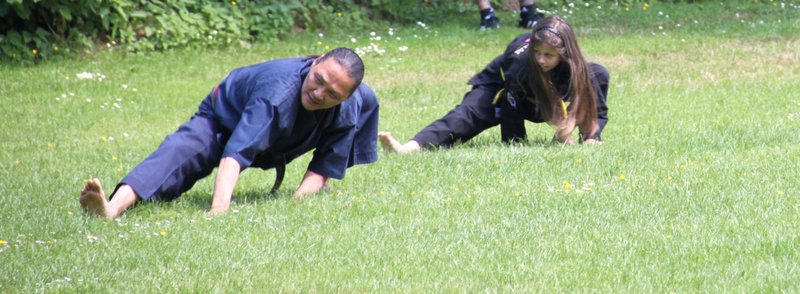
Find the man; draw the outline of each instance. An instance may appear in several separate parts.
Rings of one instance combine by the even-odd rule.
[[[223,79],[202,102],[197,113],[164,141],[160,147],[122,179],[108,201],[98,178],[89,180],[81,192],[80,204],[87,213],[106,218],[116,218],[137,201],[171,200],[188,190],[199,180],[209,175],[215,167],[219,167],[215,181],[211,210],[212,214],[225,212],[229,209],[234,188],[242,171],[248,167],[275,168],[280,179],[285,164],[311,150],[315,150],[304,177],[293,196],[298,197],[318,192],[327,187],[330,178],[342,179],[347,168],[356,164],[366,164],[377,160],[376,142],[378,119],[378,103],[373,90],[361,83],[365,67],[359,56],[350,49],[337,48],[321,56],[275,60],[236,69]]]
[[[541,20],[544,16],[543,14],[537,11],[535,0],[519,0],[520,12],[520,16],[518,24],[518,27],[532,29],[540,19]],[[480,28],[482,30],[489,28],[499,28],[500,24],[499,18],[495,16],[490,0],[476,0],[476,3],[479,7],[481,17]]]

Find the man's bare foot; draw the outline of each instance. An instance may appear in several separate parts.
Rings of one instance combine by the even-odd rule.
[[[404,144],[402,144],[397,140],[388,132],[378,132],[378,138],[384,150],[388,152],[392,152],[401,154],[417,152],[421,150],[420,145],[415,141],[411,140]]]
[[[114,218],[109,212],[109,205],[102,187],[101,182],[96,178],[87,181],[81,193],[79,201],[81,206],[86,213],[98,216],[104,218]]]

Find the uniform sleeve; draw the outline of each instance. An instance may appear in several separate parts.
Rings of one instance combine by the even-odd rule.
[[[379,103],[375,94],[370,88],[362,84],[358,92],[360,93],[362,101],[356,126],[356,131],[351,150],[350,158],[348,163],[348,167],[359,164],[366,164],[374,162],[378,160],[377,143],[377,138],[379,115]]]
[[[257,155],[270,147],[279,134],[278,117],[278,113],[275,108],[265,99],[254,99],[251,103],[247,105],[241,116],[241,117],[225,147],[222,157],[232,157],[244,168],[249,167]]]
[[[348,166],[349,158],[355,134],[355,128],[352,124],[348,126],[340,123],[338,123],[326,129],[315,149],[311,162],[309,164],[308,169],[316,173],[329,178],[342,179]]]
[[[590,71],[592,75],[592,82],[597,98],[596,104],[598,117],[598,129],[593,139],[601,140],[601,134],[608,121],[608,116],[607,97],[610,78],[610,75],[607,69],[603,65],[591,63],[590,66]]]

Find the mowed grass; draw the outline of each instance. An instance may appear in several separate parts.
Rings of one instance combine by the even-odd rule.
[[[78,194],[86,178],[101,177],[109,194],[117,182],[194,112],[202,98],[233,68],[269,59],[321,53],[327,47],[361,47],[367,67],[367,81],[381,99],[381,128],[405,140],[456,105],[469,88],[465,82],[505,48],[506,43],[524,31],[511,26],[514,15],[503,14],[503,29],[479,33],[471,13],[439,23],[411,26],[376,25],[373,36],[367,31],[323,35],[309,34],[243,49],[177,51],[151,55],[126,55],[113,50],[27,68],[1,67],[0,153],[0,292],[274,292],[476,292],[480,291],[683,292],[795,292],[800,290],[799,173],[800,79],[800,13],[796,6],[767,3],[675,5],[587,7],[578,4],[569,20],[575,25],[585,56],[608,67],[613,77],[609,96],[610,118],[601,146],[565,146],[548,144],[554,130],[545,124],[528,124],[529,142],[516,145],[500,144],[499,129],[491,129],[465,145],[409,156],[382,154],[378,163],[355,167],[327,193],[299,201],[289,197],[305,171],[309,155],[289,165],[284,186],[275,198],[265,196],[273,182],[274,171],[246,170],[236,189],[231,213],[209,219],[213,177],[202,181],[176,202],[138,205],[116,220],[107,221],[85,216],[78,205]],[[96,74],[92,79],[77,78],[83,72]]]

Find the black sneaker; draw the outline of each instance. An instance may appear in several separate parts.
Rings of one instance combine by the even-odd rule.
[[[538,22],[539,21],[544,18],[544,14],[540,13],[539,12],[534,10],[535,11],[526,12],[524,13],[520,13],[520,18],[518,26],[521,28],[533,28]]]
[[[481,20],[480,26],[480,30],[486,30],[487,28],[491,29],[495,29],[500,27],[500,19],[493,14],[491,14],[484,17]]]

